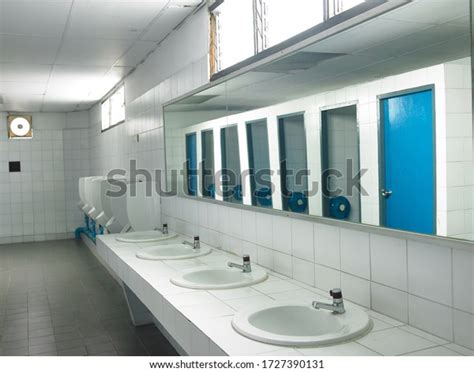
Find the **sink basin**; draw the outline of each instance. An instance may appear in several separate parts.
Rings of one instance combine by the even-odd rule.
[[[185,244],[179,243],[181,244],[167,244],[158,246],[148,247],[140,250],[135,254],[138,258],[146,260],[174,260],[187,259],[194,258],[206,255],[212,252],[210,247],[201,247],[198,251],[194,251],[191,246]]]
[[[268,275],[265,270],[255,269],[249,273],[245,273],[239,269],[229,268],[199,268],[195,269],[189,270],[183,272],[176,277],[171,278],[171,282],[176,285],[187,288],[208,290],[229,289],[250,286],[261,282],[267,279]]]
[[[326,310],[317,310],[308,305],[277,303],[272,306],[260,306],[248,308],[236,314],[232,321],[233,328],[239,333],[253,340],[276,345],[287,346],[319,346],[344,342],[362,336],[372,328],[372,323],[367,314],[363,311],[352,307],[346,308],[346,313],[336,315]]]
[[[116,237],[117,241],[128,243],[142,243],[162,241],[174,238],[178,235],[170,233],[164,236],[160,231],[144,231],[142,232],[133,232],[122,234]]]

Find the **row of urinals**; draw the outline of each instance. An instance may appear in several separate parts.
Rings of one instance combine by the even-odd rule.
[[[121,235],[116,240],[133,243],[151,242],[163,239],[163,234],[158,229],[160,218],[160,204],[159,199],[154,192],[153,184],[149,182],[132,182],[125,178],[109,178],[101,176],[79,178],[79,184],[80,208],[93,223],[108,233]]]

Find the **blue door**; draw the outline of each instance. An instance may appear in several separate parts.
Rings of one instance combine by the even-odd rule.
[[[382,223],[385,227],[425,234],[436,234],[435,201],[436,197],[435,188],[435,156],[433,108],[433,93],[430,89],[412,93],[386,98],[381,101],[382,109],[382,166],[381,189]]]
[[[196,133],[186,135],[186,166],[187,188],[187,194],[191,196],[196,196],[197,194],[198,179],[197,154],[197,138]]]

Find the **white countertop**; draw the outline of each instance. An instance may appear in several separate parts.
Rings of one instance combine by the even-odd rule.
[[[317,289],[270,271],[268,281],[249,287],[226,290],[196,290],[179,287],[172,284],[169,279],[182,270],[200,266],[225,267],[228,261],[240,262],[241,258],[217,249],[207,256],[184,260],[150,261],[139,259],[135,255],[137,250],[158,243],[148,243],[134,244],[117,242],[114,235],[105,235],[97,238],[97,253],[117,275],[140,299],[186,352],[191,355],[228,355],[251,356],[261,355],[290,356],[395,355],[473,355],[471,351],[419,330],[386,316],[361,307],[346,300],[346,307],[355,306],[367,311],[375,326],[369,334],[352,342],[331,346],[315,348],[288,348],[256,342],[238,334],[231,326],[232,316],[246,305],[271,304],[275,301],[292,301],[309,304],[315,300],[331,302],[331,300],[325,293]],[[190,238],[180,237],[181,240]]]

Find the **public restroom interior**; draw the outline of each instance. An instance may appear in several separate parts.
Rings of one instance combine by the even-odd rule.
[[[311,356],[474,356],[474,205],[472,59],[472,8],[470,0],[318,0],[135,0],[0,0],[0,356]]]

